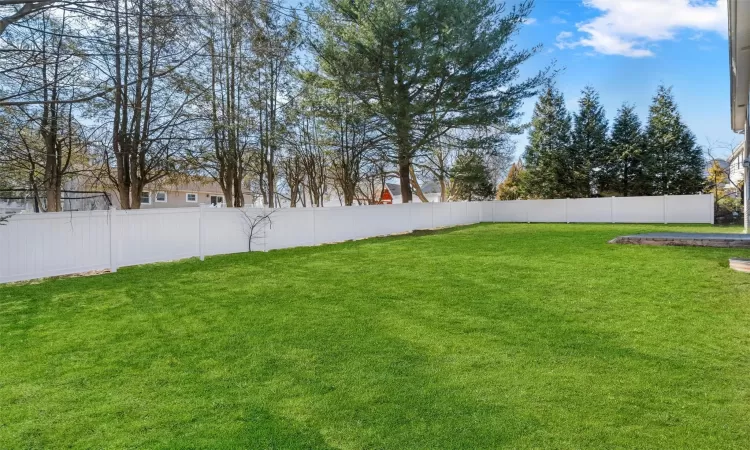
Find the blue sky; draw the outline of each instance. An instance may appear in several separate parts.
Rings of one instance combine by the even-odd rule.
[[[700,145],[706,146],[711,142],[717,155],[726,155],[730,144],[739,142],[739,137],[730,130],[728,45],[726,35],[727,21],[725,0],[690,1],[686,0],[536,0],[535,8],[516,41],[519,46],[543,45],[541,52],[524,65],[522,73],[527,76],[555,61],[557,69],[562,69],[556,80],[558,88],[564,93],[569,109],[574,112],[581,89],[588,84],[597,88],[611,123],[619,106],[625,101],[635,105],[644,124],[647,118],[649,104],[658,84],[671,85],[685,122],[695,134]],[[531,99],[523,106],[524,120],[530,120],[535,100]],[[517,151],[519,156],[527,142],[526,136],[518,136]]]

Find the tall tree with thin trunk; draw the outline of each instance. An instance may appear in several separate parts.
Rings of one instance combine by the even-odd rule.
[[[295,56],[300,44],[299,21],[297,17],[282,14],[278,4],[274,1],[261,3],[257,11],[252,44],[258,67],[254,74],[255,107],[257,111],[258,154],[256,172],[265,204],[273,208],[276,202],[278,160],[281,155],[282,147],[287,124],[287,108],[291,107],[294,78],[293,73],[296,66]]]
[[[200,144],[190,148],[187,155],[190,165],[213,178],[221,188],[228,207],[243,207],[245,202],[244,188],[249,166],[250,155],[255,148],[256,134],[256,112],[253,107],[254,95],[251,89],[256,68],[256,59],[252,52],[255,13],[254,4],[230,0],[208,0],[200,3],[197,9],[202,38],[206,44],[206,55],[198,55],[199,64],[194,65],[191,82],[186,87],[203,91],[196,114],[204,121],[201,130],[207,130],[205,134],[196,136]]]
[[[116,188],[122,209],[139,209],[141,204],[141,194],[146,186],[163,179],[173,172],[177,158],[184,147],[191,119],[187,113],[188,106],[197,98],[197,93],[179,89],[180,83],[188,71],[187,65],[199,51],[205,51],[205,44],[194,45],[188,34],[192,29],[184,11],[188,9],[185,3],[178,1],[156,0],[112,0],[103,4],[98,32],[108,40],[98,46],[99,65],[107,68],[114,87],[103,102],[98,103],[101,122],[109,123],[111,144],[105,151],[103,163],[109,178]]]
[[[70,27],[71,19],[64,10],[57,18],[46,12],[26,21],[31,30],[19,30],[6,34],[1,59],[5,68],[0,75],[0,97],[18,99],[22,104],[5,107],[8,128],[2,131],[10,134],[0,150],[0,159],[14,159],[16,167],[24,166],[28,175],[26,187],[34,192],[35,203],[39,208],[51,212],[62,210],[62,190],[64,182],[72,173],[72,161],[85,152],[82,128],[76,118],[78,112],[68,100],[76,96],[76,91],[84,89],[86,74],[86,57],[78,47],[79,43]]]

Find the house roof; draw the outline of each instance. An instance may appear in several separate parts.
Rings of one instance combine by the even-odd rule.
[[[386,185],[388,189],[391,193],[391,195],[396,196],[400,196],[401,194],[401,188],[400,184],[394,183],[386,183]]]
[[[441,191],[439,183],[432,181],[428,181],[420,183],[420,187],[424,194],[429,194],[440,193]],[[399,183],[386,183],[386,186],[393,196],[401,196],[401,187]]]
[[[744,140],[738,144],[734,149],[728,161],[732,161],[744,154],[744,150],[745,144]]]
[[[171,184],[165,183],[164,184],[158,183],[147,186],[147,189],[158,190],[163,190],[175,192],[193,192],[223,194],[223,191],[218,183],[212,180],[207,180],[203,181],[191,181],[180,183],[175,183]],[[248,194],[251,192],[243,188],[243,193]]]
[[[423,182],[420,186],[424,194],[440,193],[441,191],[439,183],[438,183],[434,181],[426,181],[428,182]]]
[[[747,105],[750,92],[750,2],[742,0],[728,0],[728,25],[731,98],[731,128],[736,132],[744,132],[747,113]]]

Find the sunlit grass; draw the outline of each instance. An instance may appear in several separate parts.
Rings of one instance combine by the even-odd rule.
[[[707,227],[488,224],[455,229],[318,247],[217,257],[121,269],[115,274],[0,287],[0,448],[395,448],[747,448],[750,438],[750,275],[728,270],[729,256],[750,257],[749,250],[623,246],[606,244],[614,236],[645,231],[709,231]]]

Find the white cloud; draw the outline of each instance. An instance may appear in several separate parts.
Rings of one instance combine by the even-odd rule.
[[[550,19],[550,23],[555,24],[566,24],[567,22],[567,20],[558,16],[554,16]]]
[[[523,20],[523,23],[527,25],[532,25],[536,23],[538,19],[529,17]]]
[[[704,0],[700,1],[682,0],[584,0],[584,5],[601,11],[601,15],[591,20],[576,24],[580,36],[574,40],[573,34],[562,36],[558,35],[557,46],[563,48],[569,48],[581,46],[590,47],[599,53],[609,55],[619,55],[636,58],[654,56],[651,46],[655,42],[675,39],[677,33],[682,30],[690,30],[696,32],[714,32],[726,37],[727,6],[725,0]]]
[[[571,39],[575,36],[572,32],[567,31],[563,31],[558,34],[556,38],[556,46],[561,49],[570,48],[575,48],[581,44]]]

